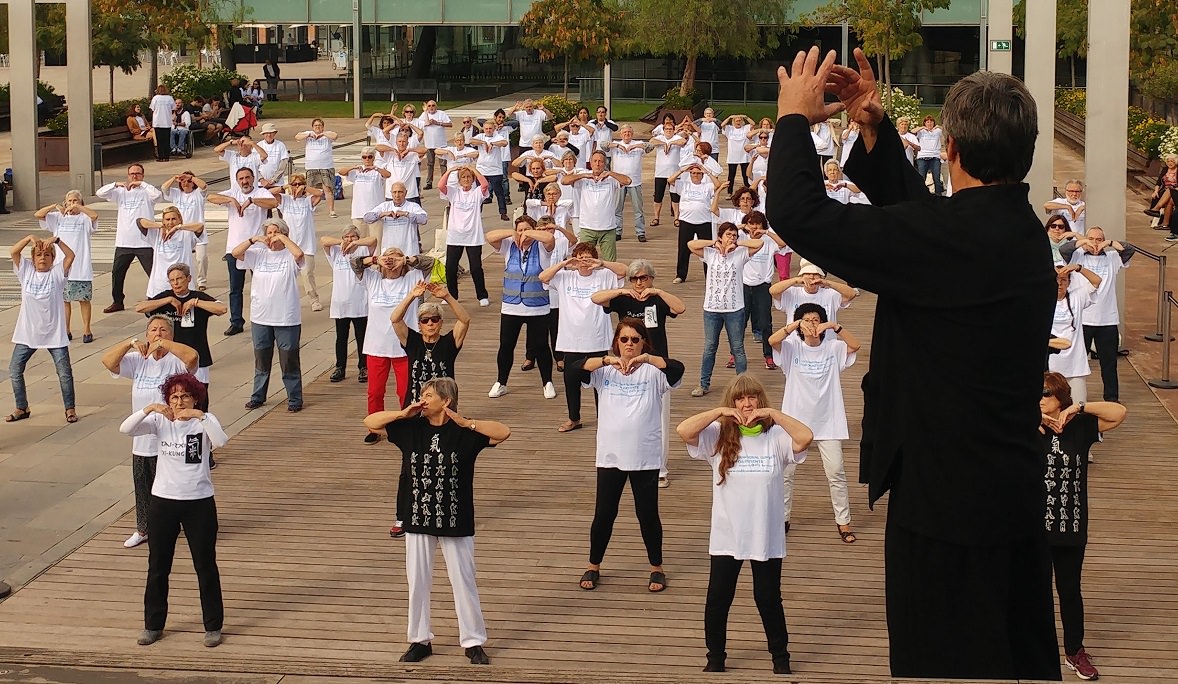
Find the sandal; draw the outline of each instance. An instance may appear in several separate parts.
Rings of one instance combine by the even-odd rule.
[[[28,409],[16,409],[14,412],[5,418],[5,422],[11,423],[27,419],[31,417],[31,411]]]
[[[72,408],[65,410],[65,417],[67,423],[77,423],[79,419],[76,414],[76,410]]]
[[[680,221],[681,220],[677,219],[675,220],[674,221],[674,226],[676,227],[680,227]]]
[[[536,365],[534,360],[526,360],[520,367],[520,371],[529,371],[535,369]]]
[[[664,591],[667,587],[667,579],[665,573],[660,571],[654,571],[650,573],[648,585],[648,590],[652,593],[656,593]],[[653,588],[654,585],[659,585],[658,589]]]
[[[587,570],[580,579],[580,585],[583,590],[592,590],[596,588],[600,579],[600,572],[596,570]],[[583,586],[587,583],[591,584],[591,586]]]
[[[651,227],[655,227],[660,225],[660,221],[657,217],[648,225]]]
[[[556,371],[563,373],[565,369],[565,365],[563,361],[556,361],[555,367],[556,366]]]
[[[563,433],[570,432],[574,430],[582,429],[583,425],[580,421],[574,422],[570,420],[564,423],[557,428],[558,432]]]
[[[838,532],[843,542],[849,544],[855,543],[857,538],[853,530],[849,529],[842,529],[845,527],[850,529],[850,525],[837,525]]]

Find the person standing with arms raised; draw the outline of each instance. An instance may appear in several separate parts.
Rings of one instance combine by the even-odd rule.
[[[133,260],[138,259],[146,275],[151,273],[153,262],[153,246],[151,241],[138,230],[136,219],[154,219],[154,204],[163,196],[160,190],[144,181],[144,167],[137,162],[127,167],[127,181],[106,184],[94,194],[101,199],[115,203],[118,208],[114,256],[112,266],[112,304],[102,311],[108,314],[124,310],[124,286],[127,273]]]
[[[942,114],[953,197],[932,197],[906,160],[900,139],[882,106],[871,67],[861,49],[854,52],[860,71],[835,66],[833,51],[823,61],[815,48],[797,55],[789,72],[779,67],[778,119],[768,170],[769,184],[791,192],[769,194],[766,207],[770,225],[802,256],[878,295],[869,371],[865,378],[861,466],[873,503],[890,491],[885,549],[885,580],[891,674],[897,677],[1059,680],[1049,553],[1044,529],[1043,460],[1038,438],[1044,341],[1048,338],[1053,308],[1054,281],[1048,247],[1022,181],[1030,168],[1037,131],[1036,104],[1022,82],[1004,73],[978,72],[958,81],[948,93]],[[845,109],[862,128],[845,168],[874,205],[844,205],[827,198],[808,127]],[[1005,250],[1001,260],[943,230],[949,224],[966,234],[982,233]],[[911,332],[931,329],[952,345],[914,345]],[[987,287],[960,287],[963,275],[985,271]],[[896,264],[921,263],[921,278],[912,278]],[[833,92],[841,102],[826,105],[823,91]]]
[[[263,233],[262,224],[268,211],[277,208],[279,201],[268,191],[255,185],[255,173],[248,168],[241,168],[235,175],[237,186],[217,194],[210,195],[207,200],[213,204],[226,206],[228,217],[228,229],[224,259],[227,265],[229,280],[229,302],[230,324],[223,335],[228,336],[239,334],[244,331],[243,297],[246,270],[238,267],[238,259],[231,252],[234,247]]]

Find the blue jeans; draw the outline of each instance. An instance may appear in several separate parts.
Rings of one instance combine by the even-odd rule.
[[[29,407],[24,376],[26,365],[36,350],[25,345],[18,343],[14,345],[9,371],[17,410],[27,411]],[[68,347],[47,349],[52,357],[59,380],[61,392],[65,409],[75,408],[74,382]]]
[[[619,238],[622,236],[623,214],[625,202],[627,197],[631,199],[634,209],[636,235],[644,237],[646,233],[641,186],[623,188],[620,194],[615,214],[616,226],[616,234]]]
[[[171,149],[175,150],[184,151],[187,145],[187,141],[190,133],[189,129],[181,127],[171,128]]]
[[[510,198],[510,162],[505,161],[501,163],[502,177],[502,190],[505,198]],[[503,213],[502,208],[500,213]]]
[[[772,298],[769,292],[769,282],[753,286],[744,285],[745,306],[744,323],[742,327],[742,332],[751,319],[753,334],[761,339],[763,356],[771,359],[773,351],[768,340],[773,333],[772,322]]]
[[[744,373],[747,369],[747,360],[745,352],[743,332],[745,311],[742,309],[734,312],[718,313],[704,310],[704,347],[701,364],[700,386],[709,389],[716,356],[721,327],[726,330],[731,352],[735,359],[737,374]]]
[[[941,161],[939,157],[929,158],[918,158],[915,160],[916,164],[916,169],[921,179],[923,185],[926,181],[926,176],[930,171],[933,176],[935,195],[944,195],[944,190],[941,178]]]
[[[244,329],[243,304],[243,295],[246,271],[237,267],[237,259],[230,254],[225,254],[224,259],[227,265],[229,284],[229,305],[230,325],[240,329]]]
[[[273,357],[274,345],[278,347],[280,368],[282,372],[282,380],[287,393],[288,406],[302,408],[303,401],[300,356],[300,347],[301,325],[285,326],[271,326],[252,323],[251,330],[255,360],[255,369],[251,401],[259,403],[265,401],[267,395]]]
[[[507,176],[488,176],[486,179],[489,185],[489,193],[496,198],[500,215],[506,214]]]

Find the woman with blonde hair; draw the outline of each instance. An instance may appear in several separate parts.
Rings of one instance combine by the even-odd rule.
[[[306,293],[311,299],[312,311],[318,312],[323,310],[314,273],[314,255],[318,247],[313,213],[325,195],[325,191],[318,188],[309,187],[306,175],[299,173],[292,173],[286,186],[277,186],[269,189],[279,203],[277,208],[288,226],[290,239],[303,251],[303,264],[299,270]]]
[[[91,343],[94,338],[91,328],[92,311],[91,302],[93,294],[93,275],[91,239],[97,228],[98,214],[85,206],[81,193],[77,190],[71,190],[66,193],[62,204],[47,205],[34,213],[41,226],[70,247],[75,257],[64,292],[64,321],[68,341],[73,339],[71,327],[72,302],[78,301],[83,325],[83,343]]]
[[[766,635],[775,674],[791,674],[788,635],[781,596],[781,574],[785,548],[784,506],[784,467],[803,461],[813,433],[799,421],[771,407],[763,384],[750,376],[741,373],[726,389],[721,406],[688,418],[678,425],[678,434],[686,443],[690,457],[707,461],[713,470],[713,500],[709,546],[711,561],[704,620],[705,641],[708,651],[705,672],[725,671],[728,616],[742,564],[748,559],[752,568],[754,597]]]
[[[165,208],[159,222],[141,218],[136,220],[136,224],[141,234],[153,242],[153,259],[146,292],[148,298],[172,289],[167,276],[169,271],[175,264],[185,264],[191,273],[193,266],[193,255],[197,239],[204,231],[204,225],[200,223],[184,223],[183,215],[179,208],[173,205]]]

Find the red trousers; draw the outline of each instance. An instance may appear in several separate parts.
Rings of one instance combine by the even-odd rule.
[[[369,374],[368,389],[368,413],[371,414],[385,410],[385,397],[390,370],[394,375],[396,392],[398,397],[398,408],[403,408],[405,404],[409,385],[409,369],[407,357],[403,356],[395,358],[367,355],[367,365]]]

